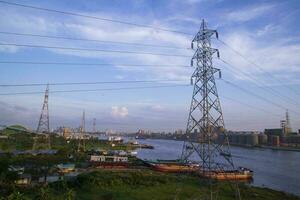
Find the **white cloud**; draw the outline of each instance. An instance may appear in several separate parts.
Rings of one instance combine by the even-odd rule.
[[[126,76],[120,75],[116,75],[115,78],[119,80],[123,80],[125,77]]]
[[[163,105],[157,104],[151,104],[153,105],[146,106],[145,109],[148,110],[155,112],[159,112],[166,111],[166,109]]]
[[[117,106],[112,106],[111,111],[111,115],[114,117],[119,118],[123,118],[127,116],[128,116],[129,112],[128,114],[128,108],[124,106],[119,106],[121,107]]]
[[[186,1],[190,4],[193,4],[198,3],[204,1],[202,0],[188,0]]]
[[[31,33],[37,33],[43,35],[51,35],[109,41],[119,41],[133,43],[142,43],[158,45],[185,47],[189,48],[190,38],[184,35],[169,32],[159,31],[130,26],[126,26],[115,23],[108,23],[82,18],[68,17],[62,22],[57,21],[56,17],[52,18],[41,15],[35,15],[35,13],[22,13],[15,11],[1,11],[4,28],[18,32]],[[174,64],[174,66],[159,68],[161,67],[136,67],[116,66],[120,69],[140,72],[142,71],[148,76],[144,78],[170,79],[168,78],[185,80],[190,76],[191,72],[190,68],[176,68],[175,65],[186,65],[190,62],[189,58],[175,57],[170,57],[141,54],[122,54],[87,51],[78,51],[51,49],[43,49],[58,54],[88,58],[95,58],[101,60],[101,62],[109,62],[130,64],[157,65]],[[112,43],[90,42],[84,42],[68,40],[60,40],[46,39],[27,37],[12,37],[0,35],[2,40],[10,42],[12,40],[17,43],[43,45],[69,47],[93,49],[99,49],[144,52],[154,52],[163,54],[190,55],[193,53],[186,50],[135,46],[117,45]],[[104,14],[94,13],[89,13],[89,15],[98,16],[104,18],[112,18],[133,19],[141,19],[137,16],[112,16]],[[18,52],[19,48],[11,47],[2,47],[0,51],[12,53]],[[159,21],[152,19],[152,23],[159,28],[161,25]],[[168,29],[167,23],[162,26]],[[27,51],[27,48],[21,48]]]
[[[253,64],[251,64],[241,57],[226,47],[224,46],[220,46],[221,58],[222,58],[236,67],[240,71],[255,76],[262,81],[266,81],[267,76],[260,77],[265,71],[269,73],[284,75],[282,78],[286,79],[286,84],[290,83],[290,82],[295,80],[285,78],[289,73],[291,77],[296,72],[300,73],[300,68],[299,70],[300,62],[300,44],[295,43],[291,43],[289,38],[280,39],[267,41],[264,39],[251,36],[251,32],[241,31],[233,33],[227,36],[225,42],[230,45],[233,49],[237,50],[240,54],[244,55],[248,60],[252,61],[257,64],[259,68]],[[243,79],[250,79],[243,76],[241,74],[236,74],[236,78]],[[272,84],[269,81],[268,84]],[[260,67],[263,71],[259,69]]]
[[[273,24],[269,24],[265,25],[261,30],[260,28],[257,32],[257,36],[263,36],[270,33],[271,32],[279,31],[278,30],[278,26],[276,26]]]
[[[20,48],[13,46],[0,46],[0,52],[1,52],[16,53]],[[0,44],[2,43],[1,41]],[[3,43],[5,43],[4,41]]]
[[[206,2],[218,2],[216,3],[221,2],[224,0],[187,0],[185,1],[189,4],[194,4]]]
[[[265,14],[271,10],[274,6],[274,5],[265,4],[263,5],[257,6],[245,8],[245,9],[229,12],[227,15],[227,20],[230,21],[245,22],[256,18]]]
[[[32,33],[102,40],[109,40],[138,43],[143,43],[172,46],[189,47],[190,38],[179,34],[152,30],[117,24],[72,17],[64,17],[63,22],[54,16],[42,15],[42,12],[31,12],[4,10],[3,8],[0,12],[0,23],[3,29],[17,32]],[[74,124],[79,124],[82,109],[86,109],[88,116],[98,116],[109,121],[128,121],[137,126],[136,119],[140,120],[141,116],[145,117],[149,127],[165,127],[169,118],[181,118],[173,124],[169,124],[172,128],[180,122],[185,123],[187,111],[186,105],[178,111],[178,105],[163,105],[159,103],[137,108],[130,105],[130,113],[128,117],[128,105],[122,106],[111,106],[119,103],[106,100],[101,103],[85,101],[72,102],[63,97],[59,99],[51,99],[50,104],[55,101],[55,110],[49,110],[62,119],[66,119],[70,116],[74,117]],[[299,44],[289,44],[283,39],[266,42],[250,35],[256,34],[261,37],[274,30],[270,24],[259,31],[253,30],[243,31],[230,32],[225,41],[241,53],[257,63],[264,69],[270,72],[286,72],[281,74],[288,78],[287,74],[299,72],[300,58]],[[111,54],[95,52],[48,50],[56,54],[87,58],[99,59],[99,62],[158,65],[172,64],[175,66],[165,67],[129,67],[117,65],[116,67],[124,72],[113,77],[117,79],[127,78],[134,79],[131,75],[138,72],[143,79],[170,79],[189,80],[194,68],[184,68],[174,67],[178,65],[189,65],[191,59],[176,57],[165,57],[150,55]],[[159,52],[169,54],[183,54],[192,55],[192,51],[173,49],[164,49],[140,47],[136,46],[130,47],[124,45],[118,46],[110,44],[91,42],[91,43],[75,41],[44,39],[25,37],[5,37],[1,35],[1,41],[8,41],[56,46],[87,48],[111,49],[152,52]],[[111,13],[104,14],[94,13],[87,14],[106,18],[119,19],[145,24],[152,24],[158,27],[164,27],[168,28],[168,24],[176,24],[176,19],[196,24],[195,31],[199,28],[199,18],[180,16],[176,18],[159,19],[165,21],[164,26],[156,19],[132,15],[128,16],[115,16]],[[235,22],[245,22],[262,16],[272,10],[273,5],[263,5],[226,13],[227,20]],[[223,58],[238,68],[256,75],[260,73],[252,66],[223,46],[220,50],[222,59]],[[14,53],[27,48],[0,48],[0,51]],[[34,119],[38,120],[42,97],[37,102]],[[207,0],[190,0],[190,3],[202,2]],[[136,112],[137,116],[135,120],[129,120]],[[159,121],[162,125],[157,124],[153,125],[153,120]],[[22,101],[30,107],[31,101]],[[240,79],[247,79],[246,77],[235,75]],[[176,30],[176,27],[169,26],[170,29]],[[288,38],[285,34],[283,37]]]

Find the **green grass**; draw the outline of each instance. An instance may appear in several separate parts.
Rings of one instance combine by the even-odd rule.
[[[95,199],[132,200],[141,200],[139,199],[148,200],[155,199],[159,200],[178,199],[202,199],[208,196],[209,192],[208,182],[206,180],[202,180],[197,177],[186,175],[165,174],[146,170],[139,172],[133,171],[119,172],[100,171],[82,175],[78,177],[77,182],[78,186],[82,185],[85,187],[75,187],[77,192],[76,199]],[[250,187],[244,185],[240,187],[242,196],[242,199],[249,200],[255,199],[259,200],[262,199],[279,200],[284,199],[289,200],[296,199],[300,199],[294,196],[287,195],[285,193],[262,188]],[[213,187],[219,187],[219,195],[220,199],[234,199],[234,190],[226,183],[218,183]]]
[[[60,182],[51,184],[47,186],[22,189],[18,189],[27,199],[41,199],[41,193],[48,197],[43,199],[62,199],[91,200],[174,200],[172,199],[188,200],[205,199],[209,194],[209,185],[207,181],[190,175],[183,175],[167,174],[146,170],[137,171],[129,170],[113,171],[103,170],[79,175],[74,181],[68,182]],[[270,189],[254,187],[245,185],[239,185],[243,200],[299,200],[300,198]],[[213,186],[219,186],[219,199],[226,200],[235,199],[233,188],[228,184],[222,183],[217,183]]]
[[[164,200],[174,199],[187,200],[205,199],[209,194],[209,186],[207,181],[190,175],[180,175],[160,173],[149,170],[117,170],[113,171],[107,170],[103,170],[79,175],[74,181],[68,182],[59,182],[51,184],[47,186],[38,186],[22,188],[17,187],[11,183],[4,186],[0,184],[0,200],[5,199],[21,199],[65,200],[65,199],[88,200]],[[88,157],[86,153],[77,152],[77,147],[78,141],[72,140],[68,143],[61,137],[57,137],[51,136],[52,147],[60,152],[55,155],[40,155],[36,156],[30,155],[26,155],[14,156],[8,155],[0,157],[0,163],[3,169],[0,166],[0,183],[4,181],[5,173],[1,172],[10,164],[16,165],[29,164],[34,165],[38,169],[42,166],[53,166],[54,164],[70,162],[78,164],[87,160]],[[300,200],[300,198],[281,192],[265,188],[252,187],[247,185],[240,185],[240,189],[243,200]],[[13,132],[9,129],[9,139],[0,140],[0,149],[6,151],[31,149],[34,135],[22,132]],[[95,149],[97,148],[105,150],[113,149],[118,150],[126,150],[133,149],[133,146],[121,144],[112,148],[109,142],[101,141],[94,139],[86,141],[86,149]],[[234,192],[229,184],[218,183],[213,186],[219,188],[219,199],[226,200],[234,199]],[[42,172],[29,171],[31,174],[40,173]],[[67,158],[71,153],[74,157],[71,159]]]

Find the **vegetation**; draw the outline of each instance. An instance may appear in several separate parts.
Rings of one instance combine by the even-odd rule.
[[[8,152],[10,152],[14,150],[27,150],[32,148],[33,143],[33,139],[34,134],[30,133],[28,133],[26,128],[22,126],[18,125],[14,125],[2,130],[2,136],[7,136],[7,138],[1,138],[0,141],[0,150]]]
[[[26,132],[28,131],[24,126],[20,125],[12,125],[8,127],[6,127],[3,131],[2,129],[2,134],[5,135],[9,135],[13,134],[17,132]]]
[[[182,200],[187,199],[204,199],[209,193],[209,189],[207,181],[188,175],[165,174],[148,170],[136,171],[125,170],[119,171],[114,171],[102,170],[80,175],[74,180],[68,182],[64,181],[53,183],[46,186],[40,186],[29,188],[15,188],[12,193],[7,195],[5,198],[9,199],[10,194],[21,196],[21,199],[41,199],[48,200],[61,199],[100,200],[148,200],[152,199],[159,200],[178,199]],[[300,198],[280,192],[269,189],[240,185],[242,199],[247,200],[299,200]],[[219,199],[229,200],[230,199],[234,199],[234,193],[231,187],[227,184],[219,183]]]
[[[45,140],[45,136],[31,133],[24,127],[19,125],[14,125],[4,129],[1,134],[9,137],[7,138],[0,138],[0,150],[7,152],[12,152],[16,150],[31,150],[33,146],[34,138],[36,136],[38,145],[37,149],[47,149],[47,141]],[[101,140],[96,139],[98,138],[93,138],[85,141],[85,146],[87,151],[95,149],[94,150],[98,149],[105,150],[131,150],[135,148],[134,146],[127,144],[119,143],[121,144],[115,144],[115,146],[112,146],[112,143],[107,141]],[[61,136],[59,136],[52,134],[50,138],[51,144],[52,149],[66,151],[70,151],[68,152],[74,151],[78,149],[78,143],[79,141],[75,139],[67,140]]]
[[[57,164],[71,162],[79,166],[85,163],[88,158],[87,152],[77,152],[78,140],[72,140],[66,141],[63,137],[51,135],[51,146],[59,152],[52,155],[36,155],[28,154],[14,155],[9,153],[15,150],[31,150],[33,143],[33,137],[38,136],[27,132],[19,126],[18,130],[12,129],[6,129],[2,132],[9,137],[0,139],[0,149],[8,153],[4,154],[0,154],[0,200],[23,200],[32,199],[55,200],[83,200],[87,199],[108,200],[146,200],[155,199],[159,200],[176,199],[201,199],[206,198],[209,193],[209,186],[206,180],[202,180],[191,175],[180,175],[160,173],[145,169],[125,170],[100,170],[82,174],[70,181],[62,181],[49,184],[23,187],[16,186],[14,181],[18,179],[18,173],[7,170],[10,165],[17,166],[25,166],[25,172],[33,176],[46,176],[50,173],[53,166]],[[270,189],[241,185],[241,189],[242,199],[247,200],[278,200],[300,200],[300,198]],[[123,144],[118,144],[113,147],[110,142],[91,139],[85,141],[86,150],[91,151],[92,149],[111,150],[129,150],[134,149],[134,146]],[[220,188],[219,199],[234,199],[234,193],[229,185],[222,183],[215,184]],[[134,160],[133,165],[138,165],[138,161],[131,158],[129,159]]]

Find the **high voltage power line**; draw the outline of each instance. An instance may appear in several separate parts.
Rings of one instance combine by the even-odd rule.
[[[281,82],[282,82],[281,80],[277,78],[272,74],[263,69],[263,68],[245,56],[235,49],[233,48],[229,45],[223,41],[219,39],[217,40],[219,41],[225,46],[238,55],[242,58],[247,62],[261,71],[261,72],[265,73],[271,78],[276,81]],[[298,95],[300,95],[300,93],[292,88],[287,86],[288,85],[282,84],[282,85],[294,93]]]
[[[97,81],[93,82],[69,82],[51,83],[36,83],[18,84],[0,84],[0,87],[11,87],[36,86],[43,86],[50,85],[54,86],[65,85],[91,85],[106,84],[110,84],[129,83],[149,83],[168,82],[181,82],[185,80],[174,80],[162,79],[160,80],[133,80],[115,81],[100,81],[102,82]]]
[[[222,81],[231,86],[240,90],[241,91],[242,91],[247,94],[251,94],[250,95],[260,99],[275,106],[280,108],[286,110],[287,108],[271,100],[269,100],[269,99],[257,94],[256,93],[244,88],[245,87],[242,87],[227,80],[221,78]],[[300,115],[300,113],[296,111],[292,110],[291,111],[298,115]]]
[[[59,10],[46,8],[23,4],[4,1],[0,0],[0,3],[9,5],[27,8],[44,11],[57,13],[67,15],[82,17],[87,18],[104,21],[109,22],[122,24],[139,27],[146,28],[163,31],[177,33],[186,35],[190,35],[192,36],[193,34],[181,31],[168,29],[166,28],[154,27],[154,26],[135,23],[119,20],[110,19],[106,18],[82,14]],[[225,42],[220,39],[216,39],[220,42],[242,58],[249,63],[250,63],[255,66],[261,71],[268,74],[271,78],[277,81],[281,81],[268,72],[262,69],[261,67],[233,48]],[[300,95],[300,93],[297,91],[285,85],[283,85],[287,88],[297,94]]]
[[[272,104],[283,109],[285,109],[287,108],[283,106],[279,104],[278,104],[275,102],[271,101],[268,99],[259,95],[254,92],[248,90],[242,87],[227,80],[223,79],[221,79],[223,82],[240,90],[247,94],[251,94],[251,96],[254,96],[262,100]]]
[[[63,11],[52,9],[45,8],[22,4],[9,2],[5,1],[0,1],[0,3],[9,5],[39,10],[56,13],[73,16],[82,17],[98,20],[109,22],[122,24],[151,29],[169,32],[177,33],[187,35],[192,35],[192,34],[185,32],[174,30],[146,25],[111,19],[98,17],[94,16],[80,14],[71,12]],[[227,47],[233,52],[240,56],[241,57],[249,63],[250,63],[261,71],[267,74],[272,78],[277,81],[281,82],[280,80],[264,70],[261,67],[233,48],[225,42],[219,39],[217,40]],[[150,52],[139,52],[121,51],[105,50],[100,49],[95,51],[99,51],[114,53],[122,53],[145,54],[154,55],[167,56],[173,56],[188,57],[190,56],[182,55],[157,54]],[[90,51],[94,51],[96,50],[94,49],[87,49],[73,48],[57,47],[59,48],[67,50],[75,50]],[[40,48],[57,48],[55,47],[43,46],[35,45],[23,45],[23,46]],[[54,63],[36,63],[25,62],[21,63],[17,63],[20,64],[56,64]],[[282,85],[297,94],[299,95],[299,92],[285,85]],[[8,45],[21,46],[20,44],[5,44]],[[5,64],[12,64],[13,62],[8,63],[8,62]],[[63,63],[66,65],[70,65],[72,64]],[[93,64],[84,64],[87,65],[95,65]],[[80,64],[78,63],[78,65],[82,65]],[[2,64],[4,63],[3,61]],[[273,92],[274,94],[274,89]]]
[[[151,47],[160,48],[175,49],[186,50],[190,50],[190,48],[186,48],[173,46],[161,45],[150,44],[140,43],[135,43],[116,41],[104,40],[88,39],[82,38],[78,38],[59,36],[54,36],[46,35],[34,34],[22,33],[10,32],[0,31],[0,34],[12,35],[21,36],[37,37],[41,38],[60,39],[66,40],[85,41],[92,42],[107,43],[112,44],[129,45],[136,46]]]
[[[133,67],[181,67],[193,69],[188,65],[184,65],[170,64],[160,64],[162,65],[154,64],[131,64],[113,63],[85,63],[67,62],[50,62],[32,61],[0,61],[0,64],[15,64],[34,65],[73,65],[92,66],[114,66]]]
[[[93,19],[103,21],[122,24],[151,29],[163,31],[168,32],[178,33],[181,34],[188,35],[192,36],[193,34],[181,31],[168,29],[166,28],[162,28],[149,25],[141,24],[134,23],[120,20],[117,20],[100,17],[88,15],[84,15],[82,14],[65,11],[58,10],[35,6],[16,3],[5,1],[0,0],[0,3],[13,6],[21,7],[38,10],[57,13],[67,15],[75,16]],[[251,64],[255,66],[261,71],[268,74],[270,77],[277,81],[281,81],[268,72],[267,72],[261,68],[261,67],[233,48],[221,39],[217,39],[218,41],[227,47],[232,51],[241,57],[246,61]],[[299,95],[299,92],[285,85],[284,86],[295,93]]]
[[[187,87],[191,85],[189,84],[177,84],[175,85],[166,85],[150,86],[132,87],[128,87],[110,88],[90,89],[85,89],[67,90],[61,90],[49,91],[49,93],[66,93],[83,92],[88,92],[105,91],[109,91],[122,90],[126,90],[145,89],[163,88],[182,87]],[[0,93],[1,96],[10,95],[17,95],[36,94],[42,94],[45,92],[43,91],[37,91],[35,92],[24,92],[6,93]]]
[[[219,96],[222,98],[227,99],[233,102],[235,102],[250,108],[258,110],[262,112],[267,113],[274,115],[276,115],[282,117],[282,115],[275,113],[272,112],[266,109],[256,106],[254,106],[250,104],[237,100],[237,99],[222,95],[223,96]]]
[[[124,21],[111,19],[100,17],[95,16],[87,15],[76,13],[65,11],[64,11],[53,9],[28,5],[17,3],[10,2],[4,1],[0,1],[0,3],[9,5],[14,6],[22,7],[27,8],[39,10],[56,13],[67,15],[75,16],[80,17],[89,18],[91,19],[103,21],[115,23],[122,24],[139,27],[145,28],[158,30],[168,32],[178,33],[188,35],[192,35],[192,34],[176,30],[174,30],[147,25]]]
[[[247,77],[256,85],[260,88],[267,92],[280,98],[284,101],[290,103],[295,104],[293,105],[299,106],[300,104],[296,101],[292,99],[287,96],[284,95],[279,92],[278,92],[272,88],[267,86],[267,85],[263,83],[257,78],[251,74],[240,70],[236,67],[232,65],[226,61],[222,59],[219,60],[226,64],[225,66],[228,70],[234,73],[236,73],[233,69],[237,70],[238,72],[239,73]],[[226,66],[227,65],[231,67],[232,68],[226,67]],[[262,86],[262,87],[260,86],[261,84]]]
[[[1,46],[15,46],[20,47],[39,48],[53,49],[68,50],[80,51],[99,52],[114,53],[131,54],[150,55],[158,56],[177,57],[183,57],[190,58],[190,56],[186,55],[166,54],[162,53],[144,52],[129,51],[115,50],[100,49],[82,48],[78,48],[68,47],[56,46],[38,45],[25,44],[9,43],[0,43]]]
[[[184,81],[182,80],[165,80],[161,79],[163,80],[144,80],[130,81],[132,80],[126,81],[112,81],[92,82],[79,82],[49,83],[38,83],[18,84],[0,84],[0,87],[14,87],[33,86],[37,86],[54,85],[52,86],[59,85],[90,85],[105,84],[126,83],[144,83],[165,82],[175,82]],[[55,91],[49,92],[52,93],[73,92],[95,91],[110,90],[123,90],[130,89],[151,88],[157,88],[166,87],[164,86],[152,86],[148,87],[140,87],[120,88],[115,88],[109,89],[111,88],[103,89],[98,89],[92,90],[93,89],[84,90],[67,90]],[[262,111],[266,113],[276,114],[262,108],[257,107],[247,103],[239,101],[230,97],[224,96],[222,96],[222,97],[246,106],[250,108],[253,108]],[[20,93],[6,93],[0,94],[1,95],[10,95],[29,94],[35,94],[44,93],[42,92],[22,92]],[[174,85],[174,87],[176,86],[177,87],[179,85]],[[172,87],[170,86],[165,86],[168,87]],[[234,84],[232,83],[230,82],[230,84]],[[229,82],[228,80],[227,83]]]

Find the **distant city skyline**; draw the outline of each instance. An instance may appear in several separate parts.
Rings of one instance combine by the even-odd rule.
[[[133,132],[139,129],[158,131],[174,131],[178,129],[185,129],[192,95],[192,86],[165,88],[151,88],[124,90],[66,93],[51,93],[51,91],[62,90],[136,87],[181,84],[189,84],[194,67],[176,67],[179,66],[188,66],[193,53],[189,48],[193,36],[198,30],[202,19],[206,20],[210,28],[218,30],[220,39],[250,60],[251,64],[218,40],[212,40],[212,47],[219,49],[221,59],[231,64],[234,68],[217,59],[214,60],[215,67],[222,69],[222,78],[250,91],[274,103],[269,103],[254,95],[248,94],[218,79],[217,84],[224,116],[226,129],[231,130],[262,131],[266,128],[280,128],[280,120],[285,118],[286,109],[289,109],[292,127],[296,132],[300,127],[299,87],[300,45],[299,30],[300,6],[298,1],[253,1],[193,0],[181,1],[177,0],[155,1],[136,0],[126,1],[100,1],[92,0],[62,1],[54,0],[50,2],[29,0],[25,2],[14,0],[12,2],[110,19],[174,30],[192,34],[189,35],[99,20],[48,12],[4,4],[0,4],[0,43],[24,44],[92,49],[103,49],[116,51],[149,52],[163,54],[186,55],[187,57],[173,57],[154,55],[95,52],[39,48],[31,48],[0,45],[0,61],[91,63],[110,63],[110,66],[94,65],[86,65],[0,64],[0,84],[47,83],[140,80],[176,80],[175,82],[106,84],[100,85],[51,85],[49,99],[50,125],[51,129],[61,126],[79,127],[81,119],[82,111],[86,111],[86,128],[92,130],[93,119],[97,118],[97,129],[103,130],[108,129]],[[24,95],[0,95],[0,123],[5,125],[20,124],[36,129],[43,101],[43,94],[28,94]],[[177,48],[161,48],[149,46],[133,46],[103,42],[65,40],[50,38],[10,35],[3,32],[34,34],[119,42],[171,46]],[[0,94],[15,92],[30,92],[35,91],[44,92],[46,86],[26,87],[0,87]],[[244,74],[249,74],[261,81],[257,83]],[[142,65],[133,67],[125,65]],[[151,67],[144,65],[156,65]]]

